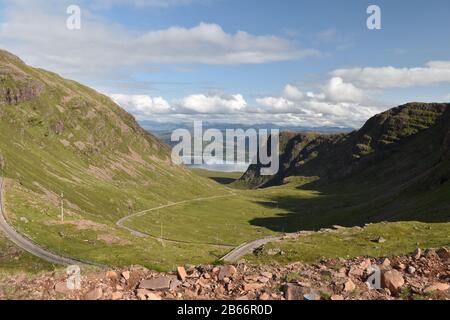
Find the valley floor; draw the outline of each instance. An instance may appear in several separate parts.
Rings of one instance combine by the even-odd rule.
[[[323,259],[342,257],[350,258],[364,255],[377,257],[404,254],[413,250],[418,246],[429,247],[446,246],[450,244],[450,223],[402,221],[378,222],[364,228],[354,227],[367,221],[367,207],[377,210],[376,206],[359,194],[346,193],[332,194],[302,188],[309,181],[302,178],[292,178],[286,185],[259,190],[231,189],[234,185],[228,185],[215,195],[208,195],[199,201],[174,201],[139,214],[122,215],[124,229],[116,224],[120,217],[108,219],[103,217],[68,209],[64,222],[60,222],[58,206],[51,203],[44,196],[32,192],[11,180],[6,183],[6,210],[11,223],[22,233],[27,235],[42,246],[60,254],[112,267],[125,267],[131,265],[141,265],[150,269],[160,271],[174,270],[177,266],[187,264],[197,265],[215,263],[234,248],[246,242],[269,237],[279,237],[288,234],[284,240],[268,244],[255,255],[249,255],[243,258],[252,263],[277,263],[286,264],[299,261],[307,263],[314,263]],[[201,171],[196,173],[216,180],[221,178],[219,173]],[[338,224],[348,227],[334,231],[322,231]],[[227,183],[232,181],[234,175],[227,174]],[[311,231],[296,236],[298,230]],[[383,238],[386,242],[375,242],[379,238]],[[280,251],[284,254],[272,254]]]

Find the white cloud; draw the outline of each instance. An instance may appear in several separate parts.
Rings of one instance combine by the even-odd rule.
[[[281,96],[277,97],[265,97],[256,99],[257,104],[262,108],[257,111],[261,112],[290,115],[290,119],[294,117],[302,124],[312,126],[345,126],[358,127],[369,118],[375,114],[386,109],[386,108],[373,103],[364,92],[352,84],[346,83],[340,78],[334,77],[322,85],[317,87],[321,90],[317,92],[304,92],[299,88],[291,84],[287,85],[284,89]]]
[[[131,113],[140,118],[148,117],[157,114],[223,114],[238,113],[246,110],[247,106],[247,102],[241,94],[230,95],[208,94],[195,94],[187,96],[181,99],[169,102],[162,97],[153,97],[146,95],[137,95],[113,94],[109,96],[118,104]]]
[[[111,97],[115,102],[124,108],[124,109],[138,117],[143,117],[150,116],[154,114],[167,113],[174,111],[174,110],[170,105],[164,98],[160,97],[152,97],[145,95],[132,95],[116,94],[112,94]]]
[[[364,88],[400,88],[431,85],[441,83],[450,82],[450,61],[429,61],[424,67],[406,68],[396,68],[391,66],[375,68],[371,67],[362,68],[340,69],[333,71],[332,75],[343,79],[354,84]]]
[[[247,107],[247,102],[241,94],[229,95],[214,95],[196,94],[194,95],[190,95],[180,100],[175,102],[175,103],[180,111],[185,111],[189,113],[217,113],[219,114],[234,113],[242,111]]]
[[[0,26],[0,46],[20,56],[28,63],[51,70],[76,79],[85,79],[91,76],[107,75],[125,70],[128,74],[153,64],[258,64],[279,61],[295,60],[320,54],[315,49],[301,49],[286,39],[271,35],[254,35],[244,31],[226,32],[220,25],[212,23],[203,23],[190,27],[173,26],[164,29],[136,31],[104,20],[83,7],[81,30],[67,30],[66,24],[65,2],[55,4],[53,9],[48,2],[38,1],[29,2],[23,1],[7,1],[3,11],[4,21]],[[123,1],[110,0],[105,2],[118,3]],[[55,8],[63,9],[56,14]]]
[[[359,89],[350,83],[345,83],[342,78],[338,77],[332,77],[328,82],[324,88],[324,93],[331,101],[338,102],[360,102],[367,99],[362,90]]]
[[[295,103],[283,97],[267,97],[263,98],[259,98],[255,101],[260,105],[266,107],[274,109],[269,111],[280,111],[282,112],[290,109],[295,106]]]
[[[302,92],[296,87],[290,84],[286,85],[283,91],[283,95],[288,99],[296,100],[300,100],[304,98],[305,94]]]

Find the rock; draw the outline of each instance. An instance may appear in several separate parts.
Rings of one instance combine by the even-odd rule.
[[[57,293],[66,294],[70,292],[71,292],[71,288],[70,290],[67,286],[67,282],[65,281],[60,281],[62,282],[58,282],[54,287],[54,289]]]
[[[272,273],[268,272],[261,272],[261,274],[262,276],[267,278],[272,279],[273,277]]]
[[[431,293],[437,291],[447,291],[450,287],[450,285],[446,283],[435,283],[424,289],[425,294],[426,293]]]
[[[256,283],[248,283],[243,285],[243,290],[246,291],[253,291],[262,289],[264,286],[264,284]]]
[[[379,237],[375,239],[371,241],[373,242],[380,243],[384,243],[386,242],[386,238],[385,240],[384,238],[380,236],[381,237]]]
[[[185,281],[185,280],[187,276],[187,275],[186,271],[184,267],[181,266],[177,268],[177,273],[178,277],[181,281]]]
[[[162,298],[158,295],[155,294],[151,292],[147,294],[147,298],[148,300],[157,301],[162,300]]]
[[[140,289],[159,290],[169,289],[170,287],[170,278],[165,276],[161,276],[156,278],[151,279],[143,280],[139,283],[139,287]]]
[[[115,291],[117,292],[113,292],[111,298],[113,300],[121,300],[123,297],[123,293],[121,292]]]
[[[259,298],[261,300],[269,300],[270,298],[269,294],[265,292],[261,294]]]
[[[98,300],[103,296],[103,292],[102,288],[96,288],[92,290],[85,295],[85,299],[88,300]]]
[[[443,247],[443,248],[438,249],[436,252],[439,257],[444,260],[450,260],[450,251],[446,248]]]
[[[352,266],[349,271],[348,274],[349,276],[358,277],[362,277],[364,274],[364,270],[358,267]]]
[[[340,301],[344,300],[344,297],[342,295],[338,295],[334,294],[330,297],[330,300],[335,301]]]
[[[21,217],[20,220],[21,221],[27,224],[29,221],[26,217]]]
[[[123,271],[125,272],[121,272],[123,273],[121,274],[124,279],[128,281],[130,278],[130,272],[128,271]]]
[[[344,285],[344,291],[347,292],[352,292],[356,289],[356,285],[352,282],[354,281],[348,280]]]
[[[118,279],[118,275],[117,272],[113,271],[107,271],[106,274],[106,278],[110,280],[116,280]]]
[[[172,291],[176,291],[176,289],[183,283],[177,279],[173,279],[170,283],[170,285],[169,290]]]
[[[369,267],[371,266],[371,261],[370,259],[366,259],[360,263],[359,266],[361,269],[365,270]]]
[[[279,248],[271,248],[267,251],[267,255],[272,256],[278,255],[282,253],[282,250]]]
[[[137,289],[136,294],[136,295],[139,299],[140,300],[162,300],[162,298],[158,295],[151,291],[146,289]]]
[[[286,300],[304,300],[304,294],[306,294],[305,289],[298,285],[290,283],[289,283],[284,286],[283,290],[284,292],[284,296]]]
[[[418,248],[413,252],[412,256],[415,260],[419,260],[421,258],[422,254],[422,252],[420,248]]]
[[[391,270],[382,273],[381,282],[383,288],[386,288],[390,290],[394,294],[398,292],[400,288],[404,285],[405,282],[403,277],[401,273],[396,270]]]
[[[414,274],[416,272],[416,268],[412,266],[409,266],[407,270],[408,273],[410,274]]]
[[[222,281],[226,278],[230,278],[231,277],[235,274],[236,274],[237,270],[235,267],[230,265],[231,266],[225,266],[221,267],[218,277],[219,280]]]
[[[432,249],[428,249],[424,252],[424,256],[429,259],[435,258],[436,259],[440,258],[439,257],[436,252],[436,251]]]
[[[387,258],[386,257],[383,261],[381,267],[382,265],[382,268],[386,269],[390,267],[391,265],[391,263],[389,259]]]
[[[257,280],[258,281],[262,283],[266,283],[270,281],[270,279],[266,277],[262,276],[260,277],[258,277]]]
[[[405,270],[406,268],[406,267],[403,263],[399,262],[397,262],[396,264],[395,262],[394,268],[398,269],[399,270]]]

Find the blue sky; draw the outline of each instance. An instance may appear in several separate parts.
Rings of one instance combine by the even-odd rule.
[[[110,96],[139,119],[166,122],[190,121],[194,119],[256,123],[272,121],[280,124],[316,126],[330,125],[359,127],[369,116],[393,106],[411,101],[450,101],[450,21],[448,17],[450,2],[445,0],[419,1],[398,0],[394,1],[268,0],[129,0],[60,1],[52,0],[19,1],[0,0],[0,46],[15,53],[32,65],[43,67],[92,86]],[[66,30],[65,23],[67,18],[66,7],[76,3],[82,11],[80,30]],[[381,8],[382,30],[368,30],[366,8],[373,3]]]

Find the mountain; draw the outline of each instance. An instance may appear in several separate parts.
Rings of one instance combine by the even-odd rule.
[[[428,103],[410,103],[392,109],[377,115],[367,121],[361,129],[350,133],[332,134],[286,133],[281,136],[280,145],[280,170],[276,175],[265,177],[260,175],[261,165],[252,165],[239,181],[253,188],[280,185],[295,177],[308,178],[306,186],[317,189],[325,193],[333,191],[370,195],[370,199],[377,199],[377,205],[372,204],[372,209],[377,208],[377,217],[388,218],[395,214],[409,219],[418,212],[433,211],[436,216],[449,218],[450,206],[448,200],[450,193],[450,104]]]
[[[4,165],[4,174],[11,182],[33,194],[45,195],[51,204],[58,206],[59,196],[63,192],[68,208],[78,213],[86,213],[113,221],[131,210],[145,209],[169,201],[175,201],[216,192],[217,187],[208,180],[195,175],[182,166],[173,165],[170,158],[170,147],[140,127],[133,117],[118,106],[106,96],[76,82],[64,79],[53,73],[28,66],[17,57],[5,51],[0,51],[0,147],[0,156]]]

